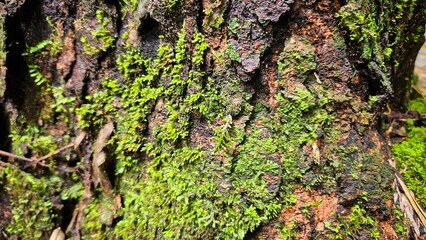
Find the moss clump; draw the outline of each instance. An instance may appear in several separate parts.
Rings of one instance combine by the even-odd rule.
[[[426,127],[420,127],[408,126],[408,135],[406,140],[398,144],[393,145],[392,149],[393,153],[397,160],[397,166],[398,170],[402,173],[404,181],[409,189],[413,191],[415,195],[417,200],[424,210],[426,207],[426,188],[425,184],[426,180],[426,169],[425,165],[426,159]]]
[[[392,151],[397,160],[397,168],[402,173],[404,181],[409,189],[413,191],[418,201],[424,210],[426,207],[426,189],[425,185],[426,179],[426,169],[425,165],[426,159],[426,127],[422,126],[414,126],[412,121],[408,121],[408,137],[402,142],[392,146]],[[422,98],[419,98],[412,100],[408,103],[409,109],[415,110],[421,113],[426,113],[426,99]]]
[[[407,225],[409,225],[405,222],[406,220],[406,219],[403,212],[402,212],[398,206],[395,206],[392,210],[395,217],[395,229],[399,237],[399,239],[405,239],[408,229]]]
[[[214,0],[208,0],[210,1],[206,1],[206,5],[203,10],[203,11],[206,16],[203,20],[203,27],[211,31],[214,29],[219,29],[221,25],[225,22],[224,15],[224,14],[226,10],[226,4],[219,0],[220,1]]]
[[[22,55],[26,56],[30,56],[29,57],[39,54],[42,56],[51,55],[49,56],[54,57],[56,56],[62,51],[63,47],[62,36],[63,38],[63,31],[59,30],[51,21],[49,17],[47,17],[46,20],[47,23],[51,29],[50,37],[39,42],[33,46],[27,48],[27,51]]]
[[[31,175],[11,166],[0,166],[0,185],[3,191],[7,192],[11,203],[12,209],[13,219],[7,226],[5,231],[8,236],[18,236],[24,239],[34,239],[47,238],[55,226],[54,221],[57,216],[53,209],[51,197],[60,192],[61,182],[59,177],[44,178],[38,179]]]
[[[308,40],[302,37],[297,36],[293,36],[288,40],[286,42],[285,47],[282,53],[280,54],[278,64],[278,71],[279,77],[283,80],[290,79],[299,80],[302,82],[307,79],[309,74],[313,72],[316,69],[315,54],[313,47]],[[287,89],[285,85],[282,85],[283,89]]]
[[[273,121],[269,120],[271,126],[274,131],[274,136],[280,136],[275,141],[279,145],[279,149],[282,153],[282,160],[284,171],[283,182],[302,182],[306,188],[317,187],[328,181],[327,174],[323,175],[318,172],[313,175],[305,174],[311,167],[307,160],[305,155],[299,150],[306,145],[316,147],[316,138],[327,138],[330,132],[328,127],[333,119],[324,108],[328,103],[328,99],[325,92],[321,86],[315,83],[308,83],[309,77],[316,69],[315,56],[313,48],[307,40],[298,36],[294,36],[288,40],[283,51],[280,55],[278,66],[279,73],[280,78],[279,82],[280,90],[277,97],[278,104],[277,113]],[[320,162],[320,156],[317,155],[313,160],[318,163]],[[287,187],[292,185],[286,184]]]
[[[414,110],[418,111],[418,112],[423,114],[426,113],[426,98],[418,98],[411,100],[408,104],[408,108]]]
[[[334,224],[330,222],[325,222],[325,228],[332,233],[328,237],[333,240],[342,239],[357,239],[361,237],[367,237],[370,239],[380,239],[380,233],[378,223],[375,219],[368,214],[366,210],[362,207],[362,203],[356,203],[352,209],[350,214],[347,216],[338,216],[338,223]]]
[[[97,10],[96,13],[97,22],[98,26],[95,29],[87,31],[91,31],[89,35],[80,37],[80,40],[87,55],[92,56],[100,53],[105,52],[113,46],[116,38],[115,34],[113,34],[109,28],[111,27],[111,20],[105,16],[103,10]]]
[[[42,156],[52,152],[56,149],[56,144],[52,136],[48,135],[43,135],[37,126],[31,125],[32,126],[27,126],[21,129],[13,129],[10,135],[12,142],[12,146],[15,153],[19,155],[23,155],[27,154],[30,149],[33,155],[41,157]]]
[[[38,89],[41,93],[38,100],[42,103],[38,111],[34,110],[38,124],[28,120],[23,116],[11,117],[10,136],[12,143],[12,151],[18,155],[30,155],[35,158],[44,156],[58,149],[59,143],[70,141],[69,136],[64,133],[60,138],[56,138],[39,126],[43,124],[50,126],[58,122],[70,124],[70,116],[73,112],[75,98],[64,96],[64,86],[53,86],[51,79],[44,76],[41,67],[34,62],[43,58],[56,56],[61,50],[60,39],[62,35],[59,30],[54,28],[49,38],[40,42],[33,47],[29,47],[24,55],[31,64],[29,64],[29,75]],[[6,235],[11,236],[17,236],[23,239],[46,239],[55,227],[54,222],[61,222],[57,218],[56,212],[60,208],[59,204],[54,205],[52,201],[58,197],[66,177],[59,177],[54,173],[36,168],[38,173],[43,174],[44,178],[38,178],[16,167],[0,164],[0,183],[2,191],[6,192],[11,203],[13,219],[6,228]],[[68,127],[62,126],[62,130],[66,132]],[[53,28],[53,24],[48,20],[49,25]]]
[[[120,214],[117,205],[116,199],[105,195],[101,193],[96,193],[93,199],[84,210],[84,218],[82,226],[82,239],[104,239],[111,238],[111,234],[113,234],[111,228],[105,228],[105,226],[110,227],[113,223],[113,219],[117,217]]]
[[[400,51],[398,49],[402,43],[409,43],[418,42],[419,38],[424,32],[415,30],[412,34],[411,31],[411,26],[408,25],[413,17],[415,9],[419,1],[413,0],[401,0],[384,2],[378,5],[377,3],[371,0],[351,0],[346,5],[341,8],[336,17],[340,19],[341,24],[349,31],[349,41],[359,54],[360,58],[365,60],[368,64],[369,71],[374,75],[374,79],[380,80],[387,94],[392,94],[393,90],[390,81],[389,69],[393,68],[396,70],[399,64],[396,59],[394,52]]]
[[[272,139],[255,129],[244,129],[253,108],[248,102],[252,94],[244,94],[242,85],[239,81],[227,79],[219,84],[210,78],[205,78],[202,69],[204,62],[204,54],[208,47],[202,34],[196,31],[189,37],[184,24],[175,46],[163,43],[158,47],[156,59],[145,59],[138,50],[128,49],[127,53],[119,57],[117,64],[121,74],[120,79],[104,79],[101,91],[88,98],[88,102],[77,110],[82,127],[98,129],[109,119],[114,119],[116,126],[114,135],[109,143],[109,147],[116,158],[116,166],[117,185],[126,190],[121,193],[124,200],[123,216],[113,231],[114,236],[128,239],[153,238],[204,238],[242,239],[248,232],[252,231],[263,222],[276,216],[281,206],[277,198],[280,171],[279,156],[275,159],[269,158],[277,151]],[[188,142],[190,118],[204,118],[214,131],[214,142],[216,146],[209,150],[202,150],[202,146],[194,146]],[[161,121],[151,118],[151,138],[144,137],[144,133],[147,129],[148,117],[153,114],[161,114]],[[95,208],[91,208],[89,215],[93,215],[94,219],[99,217]],[[99,221],[95,222],[91,232],[98,228]],[[186,64],[190,64],[191,69],[185,69]],[[247,115],[240,120],[239,114]],[[272,184],[270,179],[278,179]],[[149,162],[141,161],[148,158]]]
[[[153,158],[144,176],[139,182],[132,178],[127,180],[133,191],[128,191],[124,197],[127,208],[123,209],[123,220],[119,222],[115,230],[120,237],[126,238],[154,238],[160,236],[167,239],[186,238],[200,238],[205,239],[217,237],[223,239],[242,239],[248,231],[252,231],[264,221],[276,215],[281,206],[276,198],[276,191],[271,191],[267,179],[275,177],[279,179],[279,165],[267,159],[276,150],[271,138],[263,139],[258,131],[253,130],[245,135],[246,141],[240,147],[240,152],[233,158],[224,156],[223,164],[214,159],[214,153],[186,146],[178,148],[167,145],[160,146],[150,145],[145,147]],[[230,134],[219,147],[221,149],[234,143],[234,137],[241,140],[241,128],[239,134]],[[238,131],[232,128],[227,131]]]

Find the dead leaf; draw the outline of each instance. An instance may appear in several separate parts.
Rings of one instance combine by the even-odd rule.
[[[315,142],[312,144],[312,148],[315,162],[318,164],[320,163],[320,155],[321,157],[320,152],[318,146],[316,142]]]
[[[81,131],[77,137],[76,136],[74,148],[76,152],[81,153],[80,146],[81,142],[82,142],[87,134],[87,132],[85,131]]]
[[[93,176],[92,176],[95,187],[100,184],[103,191],[108,195],[112,195],[112,186],[108,177],[108,176],[102,167],[106,160],[106,155],[103,150],[107,144],[108,141],[114,129],[114,125],[112,121],[110,121],[106,124],[105,124],[99,132],[96,141],[94,148],[93,159],[92,164],[93,172]]]
[[[99,132],[97,137],[94,149],[94,154],[100,153],[106,145],[114,129],[114,126],[112,121],[110,121],[106,124],[105,124]]]
[[[65,235],[61,229],[60,227],[59,227],[55,229],[52,233],[49,240],[63,240],[65,239]]]

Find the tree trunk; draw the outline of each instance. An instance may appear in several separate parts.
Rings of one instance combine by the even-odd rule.
[[[55,228],[61,227],[68,237],[94,239],[274,239],[278,238],[319,239],[397,239],[407,233],[393,202],[393,171],[388,162],[391,158],[387,138],[382,132],[381,113],[389,107],[400,110],[408,97],[415,57],[424,40],[426,5],[425,1],[321,0],[300,1],[286,0],[269,1],[191,0],[107,0],[103,1],[11,0],[1,4],[0,65],[0,148],[26,158],[4,157],[0,165],[0,233],[5,238],[48,238]]]

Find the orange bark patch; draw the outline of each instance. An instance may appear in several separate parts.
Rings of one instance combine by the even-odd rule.
[[[213,137],[213,130],[209,128],[207,123],[203,123],[199,122],[190,130],[189,134],[191,141],[191,142],[194,146],[201,147],[202,150],[207,150],[212,148],[215,144]]]
[[[268,89],[268,102],[271,107],[275,108],[278,106],[278,102],[276,99],[277,94],[279,85],[278,84],[278,79],[276,71],[276,66],[267,66],[266,71],[266,75],[265,77]],[[278,61],[278,53],[276,52],[272,58],[272,62],[275,63]]]
[[[303,21],[301,24],[297,24],[292,28],[296,27],[298,29],[294,29],[298,34],[306,36],[311,42],[319,42],[324,41],[324,39],[332,38],[333,36],[332,30],[330,28],[327,23],[322,17],[323,16],[319,14],[310,9],[303,9],[302,11],[304,15],[307,22]]]
[[[386,222],[380,222],[379,225],[382,233],[383,239],[392,239],[390,240],[398,239],[398,235],[397,234],[391,225],[388,221],[384,221]]]
[[[308,192],[300,190],[298,190],[293,194],[296,196],[297,200],[296,204],[293,206],[284,210],[281,214],[280,218],[280,222],[284,222],[286,226],[289,226],[292,222],[296,222],[296,226],[301,230],[296,237],[296,239],[309,239],[309,236],[311,236],[314,229],[317,231],[324,231],[324,223],[332,217],[333,213],[337,212],[338,199],[335,193],[332,193],[328,195],[321,195],[321,193],[316,191],[312,191]],[[308,212],[313,216],[308,216],[307,212]]]
[[[224,59],[220,59],[222,54],[224,54],[225,51],[227,47],[227,35],[223,33],[224,31],[221,32],[215,32],[213,37],[206,37],[205,40],[208,45],[209,45],[209,49],[206,55],[207,60],[208,59],[213,59],[214,63],[213,64],[219,67]],[[211,66],[210,60],[205,63],[209,66]]]
[[[75,54],[74,41],[74,33],[70,31],[65,38],[64,41],[63,51],[57,62],[56,67],[57,70],[61,77],[64,78],[70,73],[72,65],[73,65],[76,60]]]

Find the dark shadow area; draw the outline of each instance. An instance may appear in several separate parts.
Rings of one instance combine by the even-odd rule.
[[[78,202],[77,200],[62,200],[63,207],[60,214],[61,218],[61,228],[65,233],[65,231],[67,228],[72,219],[73,213]]]
[[[109,5],[114,6],[115,10],[117,14],[117,18],[115,19],[117,32],[119,33],[121,30],[122,26],[123,12],[121,10],[120,1],[118,0],[105,0],[105,3]]]
[[[159,35],[161,35],[160,29],[160,25],[157,21],[152,18],[148,16],[147,18],[142,20],[141,24],[138,30],[141,37],[141,47],[140,47],[142,54],[145,58],[152,58],[154,59],[157,55],[157,50],[159,46],[160,42]]]
[[[0,104],[0,150],[7,151],[9,151],[11,147],[11,144],[9,136],[10,132],[10,124],[8,115],[5,108],[4,108],[3,104]],[[6,157],[1,157],[4,158]]]
[[[28,120],[33,120],[37,117],[34,110],[36,109],[38,89],[30,78],[28,72],[27,62],[23,54],[26,50],[26,46],[29,36],[33,39],[40,39],[42,34],[41,31],[35,31],[42,24],[37,19],[36,14],[34,10],[38,7],[39,1],[27,1],[18,11],[13,17],[6,18],[5,25],[5,29],[7,33],[6,49],[7,53],[6,64],[7,68],[6,81],[6,86],[5,99],[10,100],[17,108],[18,112],[23,113]]]

